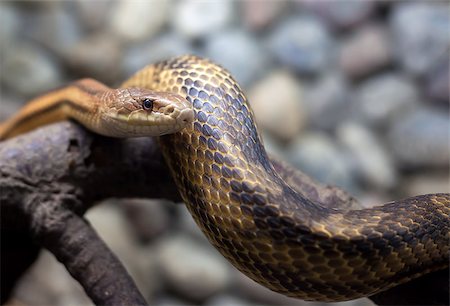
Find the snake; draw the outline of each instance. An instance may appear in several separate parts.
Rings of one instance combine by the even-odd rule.
[[[121,138],[128,137],[159,136],[179,131],[194,120],[192,105],[186,99],[177,94],[133,87],[113,89],[100,82],[93,79],[86,78],[71,83],[32,100],[14,116],[0,125],[0,140],[4,140],[27,132],[43,125],[67,119],[72,119],[81,123],[89,129],[101,135]]]
[[[275,168],[263,145],[250,105],[241,87],[226,69],[208,59],[192,55],[183,55],[148,65],[121,84],[120,89],[135,88],[180,96],[192,105],[193,115],[184,128],[172,134],[163,135],[158,138],[162,152],[182,198],[193,218],[213,246],[240,271],[263,286],[284,295],[310,301],[343,301],[373,295],[431,272],[449,268],[450,215],[450,193],[420,195],[368,208],[352,210],[337,205],[333,206],[308,196],[294,184],[288,184],[286,177],[297,172],[281,167]],[[61,92],[50,92],[50,99],[73,101],[73,91]],[[99,128],[96,120],[84,121],[88,117],[77,114],[80,122],[95,131]],[[114,134],[117,130],[107,124],[110,130],[102,134]],[[49,97],[43,97],[34,102],[44,101]],[[279,107],[275,100],[271,108]],[[9,135],[15,134],[11,129]]]

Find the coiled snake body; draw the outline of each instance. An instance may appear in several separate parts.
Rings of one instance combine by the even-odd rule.
[[[208,60],[192,56],[183,56],[148,66],[127,80],[121,87],[137,87],[178,94],[192,103],[195,113],[194,121],[179,133],[160,137],[160,144],[183,199],[195,220],[209,240],[234,266],[257,282],[279,293],[306,300],[325,301],[342,301],[371,295],[429,272],[448,267],[449,246],[450,194],[436,194],[424,195],[390,203],[374,208],[350,211],[327,207],[308,198],[288,185],[274,169],[258,135],[248,103],[240,87],[227,71]]]

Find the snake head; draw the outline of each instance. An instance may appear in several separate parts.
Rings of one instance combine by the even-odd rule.
[[[166,92],[156,92],[151,90],[139,88],[124,88],[122,89],[116,89],[113,98],[109,99],[110,103],[103,111],[103,118],[104,124],[108,124],[110,128],[114,129],[115,135],[119,137],[127,137],[160,136],[177,132],[189,125],[194,119],[194,113],[192,104],[180,95]]]

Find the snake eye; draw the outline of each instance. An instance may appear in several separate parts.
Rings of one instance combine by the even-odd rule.
[[[145,111],[146,110],[151,110],[153,107],[153,101],[151,99],[147,98],[146,98],[142,101],[142,105]]]

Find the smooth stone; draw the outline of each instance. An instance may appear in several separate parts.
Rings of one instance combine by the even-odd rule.
[[[66,60],[70,67],[80,75],[86,75],[92,78],[108,83],[118,83],[121,79],[121,66],[117,64],[122,60],[122,51],[121,46],[118,41],[109,35],[96,35],[94,36],[88,36],[76,44],[71,50]],[[108,49],[108,53],[104,51]]]
[[[239,2],[240,7],[243,15],[242,20],[245,25],[251,30],[258,31],[266,29],[272,24],[278,20],[286,11],[288,9],[289,3],[288,1],[280,1],[274,0],[266,1],[265,0],[263,6],[261,2],[252,0],[245,0]]]
[[[20,304],[10,304],[13,305],[93,305],[92,301],[87,297],[82,288],[71,276],[65,267],[59,262],[55,258],[49,251],[42,250],[38,258],[24,275],[20,279],[14,289],[12,299],[20,300]]]
[[[204,301],[219,292],[223,291],[230,284],[230,267],[223,257],[216,251],[206,245],[201,244],[187,235],[181,234],[176,234],[178,235],[169,237],[158,246],[157,254],[158,260],[158,266],[167,286],[183,297],[196,303]]]
[[[393,57],[389,34],[386,28],[381,25],[371,24],[360,28],[350,37],[343,41],[340,53],[339,63],[342,70],[351,78],[358,78],[366,76],[376,71],[389,65],[392,61]]]
[[[56,4],[43,9],[33,10],[33,14],[29,13],[27,17],[31,26],[27,27],[27,31],[22,34],[32,41],[35,41],[42,45],[58,56],[65,58],[79,41],[83,38],[83,30],[81,25],[74,14],[73,15],[67,6],[71,4],[70,2],[45,1],[49,3],[53,2]]]
[[[356,193],[358,190],[354,175],[354,169],[349,157],[342,150],[337,143],[324,133],[316,132],[309,132],[299,137],[288,147],[287,151],[288,161],[299,169],[318,181],[322,183],[338,186],[351,193]]]
[[[448,57],[446,57],[435,66],[428,74],[426,78],[426,92],[429,98],[439,102],[445,103],[449,104],[450,90],[450,74],[448,61]]]
[[[182,205],[176,205],[175,209],[177,213],[178,218],[177,225],[178,231],[179,231],[188,235],[194,239],[198,242],[208,246],[210,245],[206,237],[203,233],[200,228],[196,223],[192,216],[185,205],[181,204]]]
[[[309,127],[314,127],[327,130],[333,130],[337,124],[346,119],[350,108],[350,91],[348,83],[346,79],[340,72],[330,71],[330,73],[325,74],[312,84],[305,84],[304,89],[305,92],[303,101],[305,102],[306,112],[308,116],[308,121]]]
[[[233,279],[232,283],[233,287],[233,291],[235,292],[240,296],[242,296],[251,301],[253,305],[272,305],[299,306],[304,305],[305,302],[297,299],[291,298],[285,296],[270,290],[254,281],[248,277],[236,270],[235,270],[233,274]]]
[[[130,226],[138,239],[143,243],[148,243],[162,237],[169,232],[171,221],[171,217],[167,208],[171,203],[163,200],[141,199],[126,199],[121,201],[121,207],[129,221]]]
[[[277,138],[284,141],[288,141],[296,137],[305,125],[307,116],[303,102],[302,90],[299,83],[292,74],[285,70],[279,70],[272,72],[256,84],[249,90],[248,95],[249,100],[255,115],[256,121],[260,128]]]
[[[21,16],[16,8],[10,4],[4,2],[0,2],[0,18],[1,22],[0,33],[0,44],[3,52],[5,52],[4,48],[8,48],[13,41],[19,32]]]
[[[395,166],[385,147],[372,131],[361,125],[353,122],[345,122],[338,127],[336,133],[339,140],[349,151],[352,160],[356,165],[357,174],[368,186],[383,190],[394,188],[397,181],[397,175]]]
[[[205,51],[206,56],[229,70],[242,87],[246,87],[252,83],[260,75],[267,71],[268,61],[268,56],[267,51],[263,45],[255,38],[248,33],[243,31],[232,30],[223,32],[219,35],[212,37],[206,42]]]
[[[422,2],[396,2],[390,19],[390,23],[393,34],[393,41],[397,59],[406,70],[415,75],[423,75],[433,67],[443,54],[448,54],[450,29],[450,19],[448,3],[434,1]]]
[[[331,55],[334,53],[333,48],[333,42],[331,37],[324,25],[317,19],[310,15],[304,15],[297,17],[288,19],[277,26],[273,32],[268,42],[275,57],[284,65],[291,67],[301,73],[310,74],[314,74],[325,71],[328,68],[331,61]]]
[[[422,108],[415,112],[409,112],[403,116],[398,118],[390,127],[388,133],[388,140],[391,149],[400,164],[404,167],[448,167],[450,154],[448,142],[450,138],[450,120],[447,110],[433,109]]]
[[[19,95],[30,97],[34,96],[58,87],[64,81],[57,63],[44,49],[40,48],[35,44],[27,43],[17,43],[14,47],[10,47],[9,51],[3,55],[3,61],[1,64],[1,72],[0,77],[4,85],[15,91]]]
[[[328,24],[330,28],[345,29],[349,29],[357,26],[367,21],[373,13],[375,8],[375,2],[369,1],[301,1],[299,4],[300,8],[308,9],[322,18],[326,24]]]
[[[225,295],[219,295],[212,298],[207,301],[207,305],[210,306],[248,306],[253,305],[247,301],[241,299],[232,295],[228,295],[224,294]]]
[[[97,0],[95,1],[74,1],[73,4],[75,8],[76,13],[82,24],[84,28],[90,31],[94,31],[98,30],[101,31],[108,21],[111,15],[114,5],[108,0]]]
[[[87,212],[86,218],[102,239],[119,259],[135,282],[141,293],[148,299],[152,297],[159,283],[156,271],[157,259],[155,255],[155,250],[143,247],[139,244],[131,227],[119,206],[121,201],[110,200],[94,207]]]
[[[230,25],[234,18],[235,11],[234,2],[232,1],[207,1],[188,0],[177,2],[173,8],[171,23],[175,31],[188,39],[198,39],[210,36],[223,30]],[[232,50],[232,48],[226,48],[227,52]]]
[[[448,171],[442,171],[443,173],[438,172],[434,171],[429,171],[427,172],[408,176],[404,179],[404,183],[400,189],[408,196],[413,196],[425,194],[440,193],[450,193],[450,180],[449,176]]]
[[[183,54],[193,54],[197,53],[183,37],[174,33],[165,33],[155,37],[148,42],[141,44],[131,44],[125,51],[122,61],[123,69],[127,75],[130,75],[150,64]]]
[[[127,41],[144,41],[149,39],[159,32],[171,17],[172,1],[168,0],[138,1],[133,1],[121,0],[115,4],[114,9],[111,14],[109,29],[120,39]]]
[[[382,127],[394,120],[396,120],[397,116],[417,107],[419,98],[419,93],[416,86],[408,77],[394,73],[385,73],[369,79],[363,83],[356,89],[355,96],[353,103],[354,108],[359,117],[365,122],[373,125]]]

